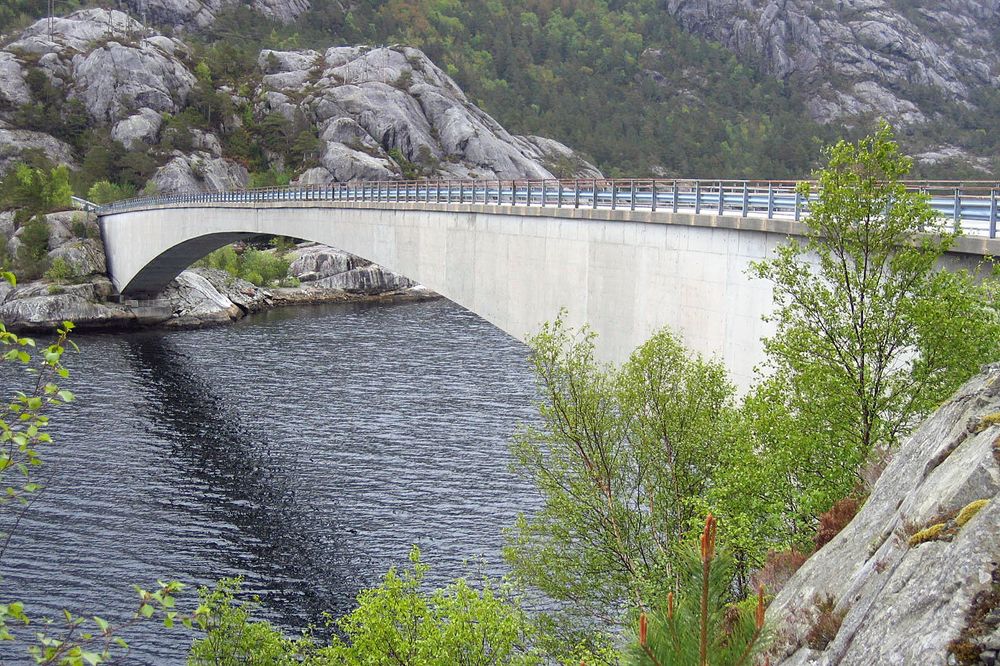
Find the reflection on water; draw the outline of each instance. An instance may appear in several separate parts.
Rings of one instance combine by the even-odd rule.
[[[152,332],[80,338],[82,354],[71,358],[71,386],[80,400],[56,415],[52,431],[60,447],[46,459],[57,475],[21,526],[2,564],[1,594],[50,613],[62,607],[123,617],[133,610],[131,582],[151,586],[156,578],[174,578],[201,585],[225,576],[243,575],[245,589],[262,597],[264,615],[292,630],[318,620],[322,611],[346,612],[360,588],[374,584],[389,565],[402,564],[412,542],[421,545],[435,584],[467,572],[466,558],[485,555],[487,572],[502,573],[500,530],[534,502],[523,482],[510,474],[506,441],[518,422],[530,420],[533,385],[522,345],[444,300],[430,303],[370,306],[342,305],[270,312],[230,327],[182,332]],[[182,663],[189,634],[148,627],[131,635],[134,663]]]

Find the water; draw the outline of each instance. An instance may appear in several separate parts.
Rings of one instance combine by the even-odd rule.
[[[136,609],[132,583],[153,587],[157,578],[204,585],[225,576],[244,576],[244,590],[261,595],[263,616],[292,631],[319,620],[322,611],[347,612],[360,588],[377,584],[387,567],[404,564],[411,544],[419,544],[435,585],[464,574],[503,574],[501,529],[537,501],[524,481],[510,473],[507,441],[517,424],[532,419],[533,382],[523,346],[471,314],[443,301],[373,306],[341,305],[271,311],[228,327],[196,331],[150,332],[80,337],[81,353],[69,359],[77,402],[55,413],[52,431],[58,445],[46,458],[45,472],[55,472],[48,489],[21,524],[2,562],[1,597],[24,599],[33,615],[53,614],[62,608],[124,620]],[[133,648],[130,663],[182,664],[191,633],[142,624],[126,634]],[[178,605],[192,608],[195,595],[190,589]]]

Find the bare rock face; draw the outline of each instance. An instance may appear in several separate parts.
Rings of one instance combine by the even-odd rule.
[[[148,21],[177,28],[201,29],[211,25],[219,12],[228,7],[239,5],[248,5],[257,12],[284,23],[290,23],[311,7],[309,0],[251,0],[247,1],[233,0],[125,0],[124,3],[135,16],[145,16]]]
[[[30,90],[25,80],[25,73],[21,65],[12,53],[0,51],[0,106],[5,105],[11,107],[17,107],[28,103],[32,100]]]
[[[557,142],[543,145],[510,134],[493,119],[468,101],[458,86],[419,50],[407,47],[334,47],[323,53],[312,51],[281,52],[264,50],[258,60],[264,75],[259,93],[261,114],[277,112],[289,118],[302,117],[314,125],[324,145],[318,167],[307,173],[302,183],[399,178],[405,169],[419,168],[423,175],[458,178],[551,178],[554,174],[542,163],[556,154],[579,175],[600,172]]]
[[[869,664],[950,664],[949,643],[958,641],[975,654],[1000,650],[1000,612],[978,619],[969,617],[976,595],[991,595],[1000,600],[1000,439],[1000,364],[994,364],[972,379],[917,430],[888,465],[860,512],[838,536],[805,562],[777,596],[766,613],[778,636],[772,663],[832,665]],[[834,639],[823,649],[811,649],[807,644],[808,631],[817,621],[816,601],[829,595],[835,601],[834,615],[843,619]]]
[[[54,162],[75,166],[72,149],[69,145],[47,134],[39,132],[13,128],[0,120],[0,177],[20,161],[23,154],[27,151],[40,151],[47,156]]]
[[[114,123],[131,115],[131,110],[145,108],[159,113],[180,111],[196,79],[179,57],[188,52],[182,42],[157,35],[123,12],[96,9],[78,11],[54,20],[51,35],[47,20],[38,21],[23,32],[20,37],[5,48],[8,53],[34,57],[55,86],[67,91],[68,96],[81,100],[94,121]]]
[[[688,31],[718,41],[745,60],[760,64],[763,70],[809,92],[809,107],[815,118],[822,121],[868,113],[884,115],[905,124],[919,122],[934,114],[934,102],[921,99],[920,89],[933,89],[949,98],[970,102],[974,89],[1000,85],[1000,53],[995,46],[1000,29],[1000,6],[993,0],[916,0],[908,3],[889,0],[848,0],[827,3],[803,0],[667,0],[666,8]]]
[[[190,155],[178,154],[168,163],[156,171],[151,180],[158,194],[164,195],[187,192],[215,192],[246,187],[249,177],[247,170],[239,164],[214,156],[209,152],[200,151]]]

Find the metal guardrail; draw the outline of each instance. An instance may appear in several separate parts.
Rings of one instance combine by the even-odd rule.
[[[99,209],[99,205],[79,197],[71,196],[71,203],[74,208],[81,209],[87,212],[95,211]]]
[[[793,220],[798,221],[808,214],[810,201],[796,190],[797,181],[669,180],[628,179],[579,179],[575,180],[469,180],[371,181],[352,183],[335,183],[323,186],[273,187],[212,193],[195,193],[137,198],[97,207],[98,215],[146,209],[162,205],[228,203],[253,204],[292,201],[369,202],[391,205],[401,203],[461,204],[663,211]],[[933,209],[967,234],[997,238],[999,181],[912,181],[905,183],[908,189],[925,193]]]

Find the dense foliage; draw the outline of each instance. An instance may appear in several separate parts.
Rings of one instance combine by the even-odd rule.
[[[351,6],[349,10],[337,2],[319,1],[293,27],[270,24],[244,7],[227,10],[205,35],[202,53],[211,70],[232,81],[252,71],[259,48],[327,47],[332,44],[399,43],[417,46],[456,79],[470,97],[512,131],[552,136],[593,157],[609,175],[667,174],[709,177],[793,177],[808,174],[822,144],[844,128],[825,128],[809,120],[801,101],[784,85],[742,65],[727,50],[686,33],[652,0],[612,3],[592,1],[516,1],[390,0]]]
[[[767,419],[780,414],[777,439],[804,439],[792,447],[822,464],[829,491],[842,496],[862,480],[858,473],[870,456],[893,449],[902,437],[982,365],[1000,352],[1000,316],[996,281],[988,274],[979,277],[963,270],[938,270],[940,259],[958,235],[944,228],[922,194],[906,190],[899,181],[908,172],[912,162],[900,153],[887,125],[857,144],[840,142],[829,150],[829,165],[817,175],[817,196],[805,221],[809,232],[803,244],[793,240],[778,249],[776,258],[755,264],[753,273],[774,283],[776,334],[764,341],[773,376],[760,386]],[[803,196],[809,196],[809,184],[802,185]]]
[[[425,590],[424,579],[429,567],[421,562],[419,549],[415,547],[410,552],[410,567],[404,570],[390,569],[379,586],[360,592],[357,609],[334,621],[339,632],[325,645],[308,634],[292,640],[268,623],[251,618],[252,605],[235,600],[236,582],[223,580],[215,590],[201,590],[202,608],[205,612],[204,635],[195,642],[188,658],[191,665],[252,663],[273,665],[302,664],[309,666],[361,666],[379,664],[406,666],[528,666],[542,663],[532,646],[533,626],[506,584],[485,579],[474,584],[464,578],[432,591]]]
[[[280,247],[275,251],[267,251],[254,248],[241,246],[238,252],[236,247],[230,245],[216,250],[197,262],[195,266],[213,268],[226,271],[231,275],[248,281],[258,286],[270,286],[285,281],[288,277],[288,270],[291,263]]]

